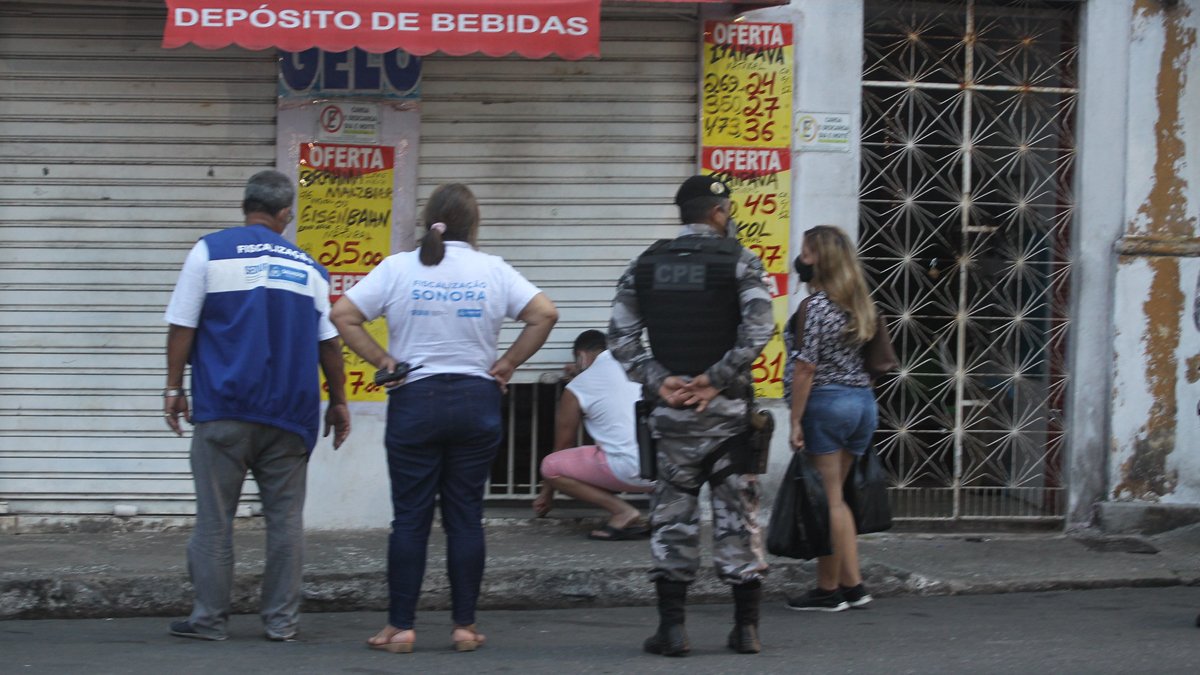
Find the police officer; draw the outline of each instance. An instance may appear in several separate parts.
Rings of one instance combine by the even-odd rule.
[[[733,587],[736,621],[727,645],[741,654],[760,651],[757,630],[762,579],[766,572],[762,536],[756,515],[759,497],[757,475],[736,471],[727,441],[744,430],[753,394],[750,367],[774,331],[771,301],[761,260],[738,244],[728,185],[714,178],[694,175],[683,183],[674,198],[684,227],[676,239],[658,241],[632,262],[619,281],[608,331],[608,347],[632,380],[643,385],[644,398],[654,404],[648,420],[657,444],[657,481],[651,508],[653,579],[656,583],[660,621],[658,631],[643,644],[648,653],[683,657],[691,650],[683,624],[687,586],[694,580],[699,566],[699,490],[709,482],[714,516],[713,557],[718,576]],[[642,331],[648,332],[649,350],[642,343]]]

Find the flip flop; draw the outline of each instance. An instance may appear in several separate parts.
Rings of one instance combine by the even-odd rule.
[[[651,533],[650,525],[644,522],[639,521],[625,527],[625,531],[640,538],[649,537]]]
[[[625,528],[617,528],[607,524],[601,528],[588,534],[588,539],[600,541],[624,541],[644,538],[648,533],[648,528],[629,527]],[[598,536],[601,532],[606,534]]]

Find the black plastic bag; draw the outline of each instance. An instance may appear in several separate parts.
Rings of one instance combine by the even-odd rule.
[[[888,480],[885,468],[873,445],[856,461],[843,486],[844,499],[853,513],[858,534],[867,534],[889,530],[893,526],[890,505],[888,499]]]
[[[790,463],[774,503],[767,533],[767,548],[770,553],[785,557],[809,560],[813,558],[832,554],[830,535],[828,502],[820,474],[812,465],[803,452],[795,452]]]

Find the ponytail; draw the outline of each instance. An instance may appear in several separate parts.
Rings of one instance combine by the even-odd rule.
[[[419,253],[419,261],[426,266],[436,266],[445,258],[445,241],[464,241],[474,245],[476,240],[479,222],[478,204],[470,189],[459,183],[443,184],[435,189],[428,199],[423,214],[423,220],[428,232],[422,240]]]
[[[422,241],[419,253],[419,261],[426,266],[437,266],[445,257],[445,246],[442,234],[446,228],[445,223],[437,222],[430,226]]]

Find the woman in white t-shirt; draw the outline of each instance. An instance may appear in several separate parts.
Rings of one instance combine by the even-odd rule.
[[[501,258],[475,250],[479,224],[478,205],[471,191],[462,184],[446,184],[433,191],[422,215],[428,231],[419,250],[390,256],[351,289],[334,306],[331,317],[349,348],[376,367],[392,371],[401,360],[421,369],[390,387],[385,437],[394,513],[388,554],[389,624],[368,640],[369,647],[401,654],[413,651],[415,610],[424,573],[435,496],[440,496],[442,521],[447,537],[448,572],[452,594],[453,642],[459,651],[473,650],[485,640],[475,629],[475,611],[484,565],[485,549],[482,522],[483,493],[501,437],[500,398],[515,369],[541,347],[558,317],[554,303]],[[498,335],[506,316],[524,322],[524,328],[509,349],[496,359]],[[384,350],[362,326],[379,315],[387,318],[390,349]]]

